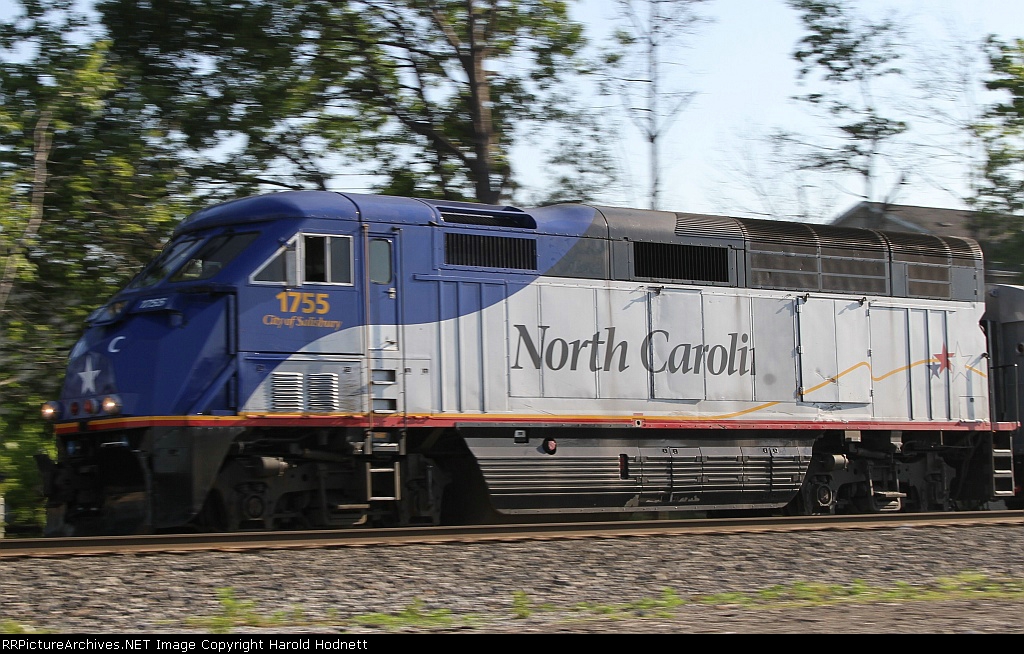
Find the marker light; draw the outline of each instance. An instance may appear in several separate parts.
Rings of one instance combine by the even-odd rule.
[[[59,419],[61,416],[61,406],[58,402],[50,401],[44,404],[41,409],[42,418],[47,421],[51,421]]]
[[[557,448],[557,444],[554,439],[548,438],[543,442],[542,447],[543,451],[550,455],[555,455]]]
[[[116,415],[120,413],[122,408],[122,404],[120,398],[116,396],[105,396],[102,401],[102,411],[107,414]]]
[[[98,405],[96,401],[91,399],[87,399],[83,403],[84,412],[89,415],[96,413],[98,409]]]

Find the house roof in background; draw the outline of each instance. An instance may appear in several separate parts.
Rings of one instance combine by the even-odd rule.
[[[979,238],[978,230],[971,227],[975,212],[967,210],[937,208],[902,205],[887,205],[876,202],[860,202],[834,220],[832,224],[836,226],[857,227],[895,231],[926,233],[948,236],[965,237],[975,239]]]

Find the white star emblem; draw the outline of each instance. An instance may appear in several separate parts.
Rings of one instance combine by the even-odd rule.
[[[77,373],[80,377],[82,381],[82,395],[85,395],[89,393],[96,393],[96,386],[95,388],[96,377],[102,372],[98,369],[93,369],[92,365],[91,358],[87,356],[86,366],[83,372]]]

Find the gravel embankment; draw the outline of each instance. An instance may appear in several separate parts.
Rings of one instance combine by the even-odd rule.
[[[1024,633],[1024,519],[1020,527],[935,527],[882,530],[616,538],[474,544],[413,545],[312,550],[130,555],[0,560],[0,629],[14,625],[64,634],[209,633],[225,627],[229,614],[248,618],[231,632],[304,633],[460,632],[469,633]],[[924,591],[901,592],[910,599],[791,608],[747,607],[720,594],[767,595],[775,585],[791,589],[800,583],[852,588],[859,582],[871,588],[899,589],[902,583],[920,587],[967,572],[993,580],[1017,580],[1018,592],[1006,598],[923,599]],[[356,617],[406,610],[389,625],[368,625]],[[434,617],[446,609],[452,620],[414,619],[410,613]],[[219,589],[232,589],[236,604],[217,596]],[[713,604],[695,601],[707,595],[720,595]]]

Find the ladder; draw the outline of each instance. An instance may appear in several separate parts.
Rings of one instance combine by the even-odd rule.
[[[372,501],[396,501],[401,499],[400,463],[397,459],[385,464],[381,462],[366,461],[366,478],[367,500]]]
[[[1012,497],[1015,493],[1015,485],[1013,463],[1013,432],[992,432],[992,460],[993,482],[993,497]]]

